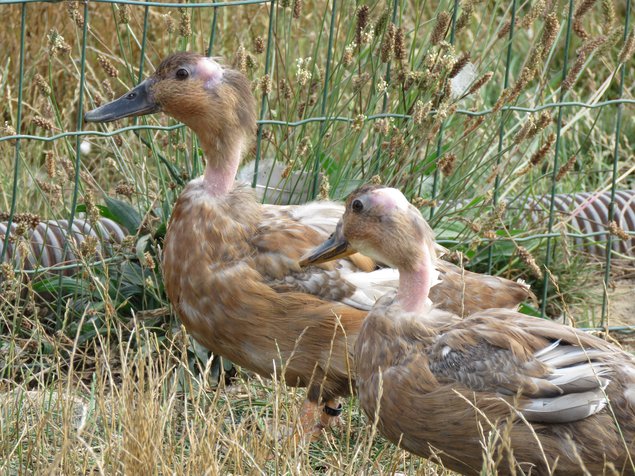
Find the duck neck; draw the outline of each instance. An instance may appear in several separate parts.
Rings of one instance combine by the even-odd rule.
[[[230,192],[233,188],[237,171],[241,161],[245,142],[244,137],[240,136],[232,138],[234,140],[228,141],[219,140],[217,137],[211,137],[208,135],[199,135],[199,139],[206,158],[206,167],[204,172],[203,181],[205,188],[209,194],[216,197],[225,195]]]
[[[404,311],[409,312],[421,312],[428,303],[428,299],[430,288],[436,283],[439,274],[435,267],[432,252],[427,246],[424,246],[421,258],[412,269],[405,270],[399,269],[399,286],[397,298]]]

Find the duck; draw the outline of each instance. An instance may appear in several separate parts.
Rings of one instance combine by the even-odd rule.
[[[300,261],[305,266],[322,259],[334,259],[357,251],[399,270],[399,287],[378,299],[361,326],[354,348],[358,400],[365,413],[387,439],[414,454],[442,462],[445,467],[464,474],[581,474],[635,474],[635,360],[632,355],[602,339],[565,325],[502,308],[486,309],[464,317],[434,305],[429,294],[439,277],[433,229],[398,189],[371,185],[359,188],[347,198],[346,209],[334,235]],[[487,465],[499,461],[497,469]],[[489,460],[483,453],[489,447]]]
[[[256,105],[250,82],[242,73],[223,64],[220,60],[191,52],[176,52],[164,59],[153,74],[119,98],[85,113],[85,122],[101,123],[161,112],[185,124],[197,135],[206,161],[204,174],[187,183],[174,205],[163,244],[162,268],[166,292],[176,314],[192,337],[210,351],[262,376],[281,378],[287,385],[307,387],[307,398],[300,411],[300,426],[304,434],[313,434],[336,421],[342,408],[339,399],[351,393],[351,358],[353,346],[362,322],[378,297],[398,285],[398,271],[386,267],[359,253],[331,262],[303,268],[298,264],[301,257],[332,234],[344,210],[343,204],[330,201],[318,201],[300,205],[265,205],[258,202],[250,186],[235,182],[236,173],[256,131]],[[527,285],[495,276],[481,277],[446,262],[443,266],[444,279],[431,293],[441,307],[467,313],[484,307],[483,296],[502,307],[514,307],[532,295]]]

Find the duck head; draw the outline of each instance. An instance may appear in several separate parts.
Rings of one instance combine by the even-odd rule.
[[[86,113],[84,117],[87,122],[109,122],[124,118],[145,115],[161,111],[189,126],[199,137],[203,143],[210,143],[220,149],[225,145],[219,142],[231,140],[237,136],[250,137],[256,128],[256,115],[255,102],[248,79],[240,72],[225,67],[214,59],[191,52],[180,52],[171,55],[162,61],[154,74],[118,99]]]
[[[434,233],[417,209],[397,189],[374,185],[360,187],[348,197],[344,214],[335,231],[328,240],[300,260],[302,266],[321,263],[350,255],[355,252],[359,252],[374,259],[379,262],[406,272],[415,270],[424,259],[424,255],[434,257]]]

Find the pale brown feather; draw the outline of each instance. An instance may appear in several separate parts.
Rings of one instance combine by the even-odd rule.
[[[356,346],[356,356],[360,404],[372,420],[378,412],[380,430],[387,438],[412,452],[427,457],[435,453],[447,467],[468,474],[480,474],[483,463],[481,440],[492,430],[502,435],[496,447],[502,459],[498,474],[511,474],[520,469],[536,474],[548,474],[548,467],[557,474],[582,474],[577,454],[591,474],[602,474],[608,461],[621,474],[635,474],[628,452],[635,451],[635,399],[626,398],[627,388],[635,386],[635,365],[633,357],[600,339],[568,327],[501,309],[483,311],[463,320],[436,310],[424,317],[405,313],[389,295],[380,301],[363,324]],[[564,345],[581,346],[600,355],[593,357],[610,369],[606,391],[611,407],[578,421],[558,424],[525,423],[515,410],[522,408],[525,396],[531,397],[536,390],[529,377],[542,377],[548,370],[544,365],[533,361],[536,352],[558,339]],[[447,359],[452,353],[465,354],[465,358]],[[538,443],[542,446],[546,459],[542,456]]]

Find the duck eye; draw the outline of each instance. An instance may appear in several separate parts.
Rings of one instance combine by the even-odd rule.
[[[188,70],[184,68],[181,68],[176,71],[176,78],[180,80],[183,80],[188,78],[189,74]]]
[[[364,208],[364,206],[362,202],[358,199],[355,199],[352,203],[352,205],[351,206],[353,211],[357,213],[361,212]]]

